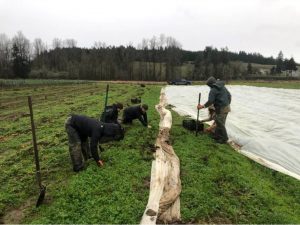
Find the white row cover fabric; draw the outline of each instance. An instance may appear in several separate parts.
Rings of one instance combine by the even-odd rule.
[[[300,180],[300,90],[292,89],[269,88],[248,86],[228,85],[227,88],[232,94],[231,111],[227,116],[226,126],[229,138],[236,143],[241,146],[241,153],[258,162],[266,166],[294,177]],[[189,115],[194,119],[197,115],[197,107],[199,91],[201,94],[201,104],[203,104],[208,100],[209,86],[167,86],[166,93],[168,103],[176,107],[173,109],[182,115]],[[199,118],[202,119],[208,118],[208,113],[207,109],[201,109]]]

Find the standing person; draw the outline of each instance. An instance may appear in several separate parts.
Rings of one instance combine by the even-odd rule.
[[[217,80],[213,77],[209,77],[206,83],[210,88],[209,97],[207,102],[203,105],[199,104],[196,108],[200,109],[208,107],[213,104],[214,107],[216,111],[216,117],[215,119],[216,123],[216,127],[215,131],[214,138],[217,142],[223,144],[223,143],[227,143],[228,139],[228,137],[225,125],[227,116],[230,111],[231,95],[230,93],[225,86],[225,84],[223,81]]]
[[[142,124],[147,127],[150,128],[150,126],[148,126],[147,115],[148,105],[144,104],[140,105],[134,106],[132,106],[124,109],[123,118],[123,123],[126,124],[131,124],[134,119],[139,119]]]
[[[68,117],[65,124],[66,131],[68,135],[69,146],[69,150],[74,172],[78,172],[84,168],[84,163],[82,157],[82,155],[85,161],[92,156],[96,163],[100,167],[104,165],[103,161],[100,158],[98,152],[98,143],[103,143],[102,140],[109,141],[116,140],[120,140],[124,138],[124,130],[120,125],[111,123],[104,123],[92,118],[87,117],[82,115],[73,115]],[[88,136],[90,139],[90,143],[88,143]],[[90,149],[91,155],[90,157],[89,149]]]
[[[102,115],[101,121],[107,123],[112,123],[119,124],[118,119],[118,114],[123,108],[123,104],[118,102],[110,106],[107,106],[104,113]]]

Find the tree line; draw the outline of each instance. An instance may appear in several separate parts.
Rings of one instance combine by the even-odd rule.
[[[252,63],[271,65],[276,65],[271,73],[280,73],[285,70],[292,68],[293,71],[297,66],[293,59],[283,59],[283,53],[275,59],[272,57],[265,57],[258,53],[248,53],[241,51],[237,53],[231,52],[226,48],[218,49],[208,45],[203,51],[191,51],[183,50],[181,44],[175,38],[162,34],[158,37],[154,36],[149,39],[143,39],[135,48],[131,42],[125,46],[108,46],[103,42],[97,41],[91,48],[83,48],[77,47],[77,41],[73,39],[64,39],[54,38],[50,47],[38,37],[32,42],[26,38],[22,32],[19,32],[11,39],[4,34],[0,34],[0,78],[42,78],[94,80],[145,80],[162,81],[180,78],[185,78],[195,80],[201,80],[214,75],[222,79],[240,79],[254,72],[248,65]],[[242,62],[249,63],[246,68]]]
[[[291,59],[284,58],[282,51],[280,51],[276,60],[276,65],[271,68],[270,72],[271,74],[275,74],[282,73],[284,71],[289,71],[287,72],[291,73],[291,71],[295,71],[297,70],[297,66],[296,62],[295,62],[293,57],[289,58]]]

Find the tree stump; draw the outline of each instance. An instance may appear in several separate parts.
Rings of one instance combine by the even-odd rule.
[[[142,218],[141,224],[156,224],[157,219],[164,223],[172,223],[180,220],[181,216],[180,211],[180,200],[179,196],[181,191],[180,168],[180,162],[169,141],[169,134],[172,124],[172,116],[170,111],[165,108],[166,104],[166,98],[163,88],[161,92],[159,105],[154,106],[160,115],[159,132],[155,145],[157,149],[155,153],[155,160],[152,161],[150,192],[147,206]]]

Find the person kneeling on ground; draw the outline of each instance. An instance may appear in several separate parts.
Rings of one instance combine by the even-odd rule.
[[[208,107],[208,110],[209,118],[199,121],[203,123],[206,122],[213,121],[213,122],[209,127],[204,129],[204,132],[207,133],[214,134],[215,132],[216,124],[215,119],[216,115],[214,106],[212,105]]]
[[[92,118],[86,116],[80,115],[73,115],[68,117],[65,124],[66,131],[68,135],[69,146],[69,150],[74,172],[78,172],[84,168],[84,163],[82,157],[82,155],[85,161],[92,157],[95,161],[99,167],[104,165],[98,154],[98,143],[103,143],[103,139],[105,142],[115,140],[122,140],[124,137],[124,129],[118,124],[108,123],[104,123]],[[88,138],[90,138],[90,145],[89,147]]]
[[[207,84],[210,88],[209,97],[207,102],[203,105],[199,104],[196,108],[200,109],[208,107],[213,104],[215,108],[216,112],[216,127],[215,131],[214,138],[217,142],[223,144],[223,143],[227,143],[228,139],[228,137],[225,125],[227,116],[230,111],[231,95],[230,93],[225,86],[225,84],[223,81],[217,80],[213,77],[208,78],[206,85]]]
[[[110,106],[107,106],[104,113],[103,113],[101,117],[101,121],[107,123],[112,123],[119,124],[118,119],[118,114],[123,108],[123,104],[118,102]]]
[[[148,105],[145,104],[134,106],[132,106],[125,109],[124,108],[123,119],[123,123],[126,124],[131,124],[134,119],[139,119],[142,124],[147,127],[147,125],[149,129],[150,128],[152,127],[148,125],[147,116]]]

